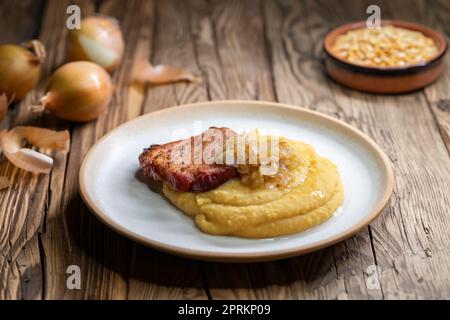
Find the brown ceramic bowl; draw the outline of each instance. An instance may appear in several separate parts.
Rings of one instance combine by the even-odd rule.
[[[365,21],[347,24],[332,30],[324,39],[325,63],[326,70],[331,78],[343,85],[349,87],[366,92],[391,94],[408,92],[420,89],[436,80],[442,72],[444,67],[443,58],[447,49],[447,44],[444,38],[440,33],[420,24],[410,22],[395,20],[382,20],[381,25],[390,25],[421,32],[426,36],[433,39],[438,46],[438,52],[434,57],[424,63],[399,67],[372,67],[354,64],[347,61],[335,55],[331,50],[332,45],[338,36],[346,33],[350,30],[367,27]]]

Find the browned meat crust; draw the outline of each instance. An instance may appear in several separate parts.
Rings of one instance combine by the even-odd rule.
[[[146,149],[140,154],[139,159],[140,165],[145,175],[155,180],[166,182],[173,190],[185,192],[187,191],[200,192],[209,190],[215,188],[231,179],[237,177],[238,173],[236,167],[223,164],[212,163],[210,159],[214,158],[216,147],[224,150],[226,137],[235,136],[235,132],[228,128],[221,128],[211,127],[200,135],[183,140],[176,141],[161,145],[153,145]],[[194,145],[203,147],[198,149],[194,148]],[[200,153],[195,150],[201,150]]]

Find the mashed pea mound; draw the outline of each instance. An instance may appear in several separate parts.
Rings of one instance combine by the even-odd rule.
[[[210,234],[236,236],[248,238],[265,238],[286,235],[306,230],[318,225],[330,218],[342,204],[344,195],[339,173],[336,166],[329,160],[318,155],[312,147],[302,142],[290,140],[283,138],[282,142],[287,144],[291,150],[300,160],[295,168],[290,167],[282,173],[290,184],[281,186],[277,184],[269,183],[256,187],[243,182],[242,179],[234,179],[210,191],[197,193],[173,191],[166,183],[163,188],[164,194],[175,206],[188,215],[193,217],[197,226],[203,231]]]

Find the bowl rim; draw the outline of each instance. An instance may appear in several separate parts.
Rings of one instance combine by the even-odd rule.
[[[402,66],[382,67],[367,66],[350,62],[334,54],[330,48],[336,37],[349,31],[366,27],[366,21],[359,21],[347,23],[334,28],[328,32],[323,41],[323,49],[327,56],[340,65],[351,69],[355,71],[385,75],[397,75],[415,73],[423,71],[441,62],[441,60],[446,53],[448,48],[447,41],[441,33],[427,26],[414,22],[392,19],[381,19],[381,25],[390,25],[420,32],[433,39],[438,45],[438,51],[432,59],[416,64]]]

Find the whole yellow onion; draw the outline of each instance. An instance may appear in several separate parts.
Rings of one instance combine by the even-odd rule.
[[[20,45],[6,44],[0,46],[0,94],[5,93],[10,101],[16,101],[21,99],[30,91],[35,87],[39,80],[41,73],[41,65],[45,59],[45,47],[39,40],[33,40]]]
[[[73,121],[88,121],[97,118],[107,107],[112,96],[113,88],[110,75],[101,67],[95,63],[84,61],[77,61],[68,63],[60,67],[52,74],[47,87],[46,93],[40,100],[40,104],[62,119]]]
[[[121,61],[124,49],[124,42],[121,30],[117,20],[111,17],[103,16],[93,16],[81,20],[80,29],[74,29],[69,32],[69,59],[72,61],[85,60],[94,62],[103,67],[108,71],[111,72],[117,68]]]

